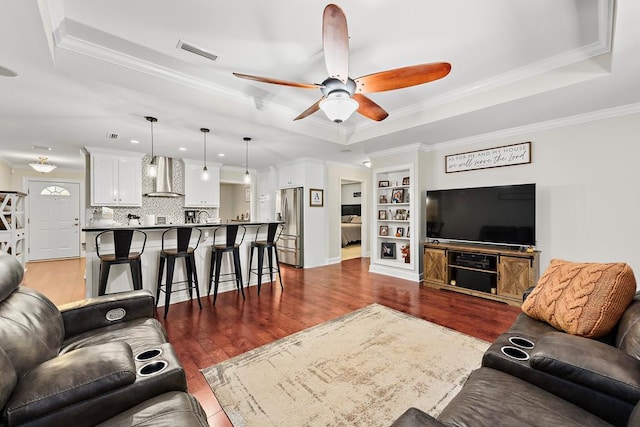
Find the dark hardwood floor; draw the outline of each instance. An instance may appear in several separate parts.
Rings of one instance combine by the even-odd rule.
[[[263,285],[260,297],[254,285],[246,291],[246,301],[236,291],[219,294],[216,306],[212,306],[212,298],[203,298],[203,307],[200,311],[196,302],[185,302],[172,305],[167,319],[163,320],[159,310],[157,317],[163,323],[187,373],[189,389],[204,406],[212,426],[226,426],[230,424],[199,370],[291,334],[374,303],[378,303],[487,341],[492,341],[509,327],[520,312],[520,308],[471,296],[420,286],[416,283],[368,272],[369,258],[346,260],[340,264],[310,269],[296,269],[282,266],[285,291],[281,291],[278,283]],[[58,304],[66,301],[56,300],[56,294],[62,292],[59,286],[35,286]],[[39,281],[31,268],[25,278],[25,286],[37,285]],[[52,275],[47,274],[49,283],[53,285]]]

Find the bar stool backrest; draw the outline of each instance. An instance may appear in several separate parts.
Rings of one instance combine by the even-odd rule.
[[[267,242],[268,244],[272,244],[279,239],[283,229],[283,225],[279,223],[270,223],[268,224],[267,235]]]
[[[137,242],[136,247],[136,252],[143,253],[146,244],[147,234],[139,230],[126,229],[124,230],[107,230],[96,235],[96,251],[99,258],[101,257],[100,250],[100,246],[102,242],[102,235],[111,234],[114,246],[114,254],[116,259],[119,260],[127,259],[131,251],[132,242],[134,241],[134,235]]]
[[[226,231],[225,246],[228,248],[234,247],[236,245],[241,245],[244,239],[246,232],[246,228],[242,225],[234,224],[229,225],[225,225],[224,227],[218,227],[214,232],[213,241],[216,246],[216,235],[221,229],[225,229]],[[239,231],[242,231],[242,233],[239,237]]]
[[[178,253],[186,253],[191,246],[192,239],[192,235],[195,236],[197,231],[197,238],[193,247],[191,248],[195,251],[199,244],[202,233],[200,229],[193,227],[173,227],[163,232],[162,237],[162,251],[165,251],[165,243],[172,242],[177,242],[176,248]]]

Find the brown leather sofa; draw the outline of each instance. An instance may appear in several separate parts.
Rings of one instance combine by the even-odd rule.
[[[23,268],[16,258],[5,254],[0,254],[0,405],[2,409],[1,426],[27,425],[36,426],[144,425],[207,426],[206,416],[196,399],[187,394],[185,372],[172,347],[161,324],[154,318],[154,298],[148,291],[135,291],[89,299],[58,307],[37,291],[21,286]]]
[[[393,423],[393,427],[424,426],[602,426],[640,426],[640,327],[640,301],[637,297],[627,308],[614,331],[605,337],[597,340],[567,334],[521,313],[510,329],[493,343],[484,355],[481,368],[471,374],[460,391],[436,419],[415,408],[409,409]]]

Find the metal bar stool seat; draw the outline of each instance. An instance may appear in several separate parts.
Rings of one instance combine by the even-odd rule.
[[[142,290],[142,277],[141,258],[146,242],[147,234],[139,230],[127,229],[121,230],[107,230],[97,234],[95,240],[97,256],[100,260],[99,287],[98,295],[105,295],[110,268],[113,264],[129,264],[131,273],[134,290]],[[102,241],[107,235],[111,235],[113,243],[113,253],[101,253],[101,244],[105,248]],[[131,252],[131,246],[135,238],[138,247],[135,251]],[[141,244],[138,242],[142,240]]]
[[[216,302],[219,284],[220,282],[231,281],[235,281],[237,289],[241,292],[243,299],[245,299],[243,287],[242,273],[240,259],[240,253],[239,249],[244,239],[246,232],[246,228],[242,225],[232,224],[216,228],[213,235],[213,241],[211,257],[211,264],[209,272],[209,282],[207,295],[210,295],[212,280],[214,284],[214,292],[213,305]],[[231,254],[233,265],[233,271],[229,273],[221,273],[223,254]],[[224,228],[226,232],[224,244],[217,244],[217,233]],[[220,280],[220,276],[235,276],[231,278]],[[240,229],[243,233],[239,236]]]
[[[249,279],[252,273],[257,275],[258,285],[258,296],[260,293],[263,275],[269,274],[270,282],[273,283],[273,274],[277,273],[282,291],[283,288],[276,243],[282,233],[283,227],[281,223],[268,223],[260,225],[257,229],[255,237],[250,246],[249,271]],[[252,264],[254,249],[258,251],[258,264],[257,268],[252,269]],[[262,240],[258,240],[259,233],[267,226],[267,232],[266,239]],[[268,261],[268,269],[263,272],[264,254],[266,250]],[[275,255],[275,266],[273,266],[273,255]]]
[[[165,292],[164,318],[166,319],[169,309],[171,293],[188,289],[190,301],[192,299],[193,289],[195,289],[198,304],[200,309],[202,309],[200,298],[199,289],[195,259],[195,251],[199,244],[202,233],[201,229],[190,227],[173,227],[163,232],[161,242],[161,246],[156,295],[156,308],[158,304],[161,292]],[[183,258],[185,262],[186,276],[186,280],[176,282],[173,280],[175,265],[175,260],[179,258]],[[176,242],[176,248],[165,248],[165,244],[171,239]],[[162,279],[165,263],[167,267],[165,284],[162,284]],[[197,239],[193,248],[191,245],[192,236],[197,232]],[[174,289],[174,284],[186,284],[186,288],[184,287]]]

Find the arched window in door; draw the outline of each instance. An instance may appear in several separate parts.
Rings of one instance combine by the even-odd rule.
[[[41,191],[40,195],[47,196],[71,196],[69,191],[65,188],[57,185],[53,185],[45,188]]]

